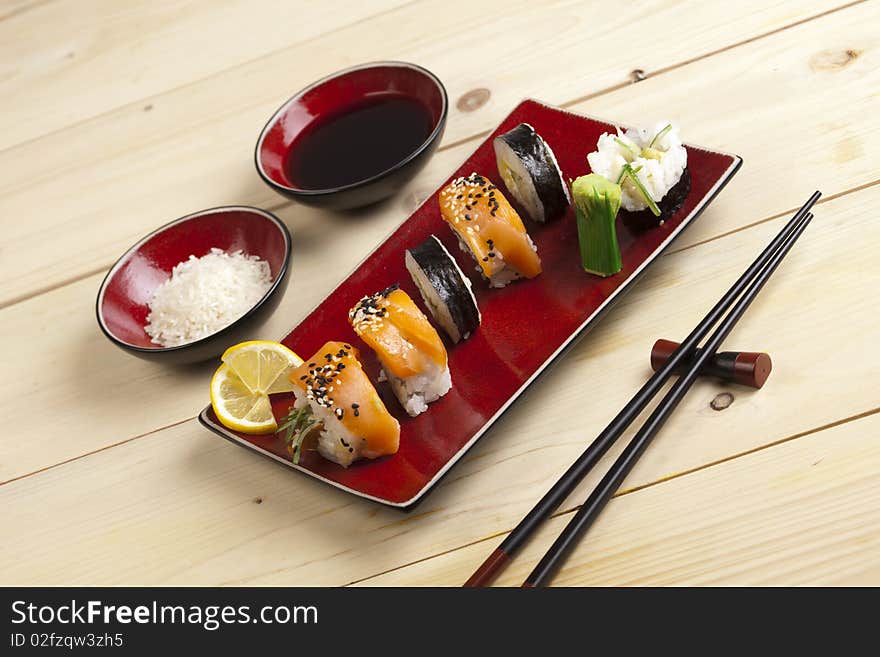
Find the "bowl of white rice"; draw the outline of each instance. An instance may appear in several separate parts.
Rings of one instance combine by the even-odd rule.
[[[178,364],[198,362],[219,355],[229,346],[254,337],[259,326],[276,308],[286,288],[291,254],[291,236],[283,222],[272,213],[249,206],[225,206],[202,211],[182,217],[154,231],[133,245],[112,267],[102,283],[97,297],[96,310],[99,327],[112,342],[127,352],[145,359]]]

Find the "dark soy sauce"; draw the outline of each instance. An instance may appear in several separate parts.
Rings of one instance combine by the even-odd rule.
[[[326,117],[315,121],[304,130],[292,144],[286,160],[286,173],[291,183],[302,189],[324,189],[337,187],[367,179],[392,167],[412,153],[425,142],[433,127],[432,115],[426,106],[411,98],[395,94],[384,94],[357,101]]]

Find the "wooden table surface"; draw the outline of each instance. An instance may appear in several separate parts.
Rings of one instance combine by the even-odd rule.
[[[647,357],[654,338],[682,338],[815,187],[824,191],[813,224],[724,346],[770,352],[776,369],[760,392],[706,380],[696,385],[555,580],[558,585],[880,584],[880,348],[878,344],[880,245],[880,3],[876,0],[745,0],[741,2],[494,2],[475,12],[473,3],[390,0],[291,3],[285,0],[192,1],[4,0],[0,6],[0,344],[2,352],[0,459],[0,584],[459,585],[648,377]],[[94,299],[103,275],[117,256],[144,234],[179,215],[221,204],[250,204],[275,211],[296,234],[292,281],[280,308],[254,338],[279,339],[462,161],[524,96],[629,124],[669,117],[680,122],[686,140],[743,155],[744,167],[718,198],[599,325],[495,426],[414,512],[405,515],[319,484],[219,439],[197,424],[215,362],[178,370],[136,360],[107,342],[95,323]],[[287,202],[259,180],[253,165],[253,145],[264,122],[284,99],[316,78],[352,64],[381,59],[411,60],[433,70],[446,84],[452,105],[442,146],[428,165],[403,192],[354,221]],[[594,472],[498,581],[519,584],[597,479]],[[576,406],[579,416],[557,427],[545,419]],[[340,267],[318,267],[332,242]]]

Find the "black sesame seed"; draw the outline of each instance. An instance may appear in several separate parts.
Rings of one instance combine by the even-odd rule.
[[[360,405],[356,403],[352,403],[351,406],[354,409],[356,409],[360,407]]]

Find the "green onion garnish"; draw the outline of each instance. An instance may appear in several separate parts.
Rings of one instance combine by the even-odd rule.
[[[616,184],[621,185],[628,172],[627,169],[629,168],[635,174],[643,168],[642,164],[633,169],[627,163],[622,169],[616,181]]]
[[[648,148],[653,148],[656,142],[664,137],[672,128],[672,124],[667,124],[664,128],[657,133],[649,144]]]
[[[634,158],[639,157],[639,153],[633,148],[633,146],[624,141],[617,137],[613,137],[614,141],[622,147],[629,151]]]
[[[624,170],[639,191],[643,197],[652,213],[656,216],[660,216],[661,212],[659,208],[637,176],[637,172],[640,168],[635,170],[628,164],[624,165]]]

